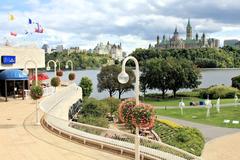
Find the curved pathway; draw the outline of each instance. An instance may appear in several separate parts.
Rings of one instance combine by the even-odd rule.
[[[163,116],[158,116],[159,118],[166,119],[170,120],[182,125],[191,127],[199,129],[202,133],[206,141],[209,141],[215,138],[235,133],[240,132],[240,129],[228,128],[219,127],[213,126],[197,123],[192,122],[184,120],[174,118]]]
[[[55,160],[53,159],[62,160],[99,160],[114,159],[118,160],[129,159],[126,157],[122,157],[109,153],[105,152],[85,146],[77,144],[71,142],[56,136],[48,132],[40,126],[34,126],[35,118],[35,114],[30,114],[35,111],[35,102],[31,100],[11,100],[10,98],[9,102],[0,102],[0,154],[1,160]]]
[[[234,134],[228,135],[221,137],[215,139],[208,142],[205,146],[203,151],[202,156],[204,160],[239,160],[240,158],[240,154],[239,150],[240,146],[240,133],[236,133]]]

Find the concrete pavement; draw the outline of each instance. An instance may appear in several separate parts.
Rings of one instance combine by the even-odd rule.
[[[0,154],[1,160],[61,160],[107,160],[105,159],[114,160],[118,160],[129,159],[126,157],[121,157],[117,155],[111,153],[103,152],[99,149],[94,149],[87,146],[76,144],[56,136],[50,133],[45,130],[40,126],[35,126],[35,114],[33,113],[35,109],[35,102],[31,100],[11,100],[10,98],[9,102],[0,101]]]

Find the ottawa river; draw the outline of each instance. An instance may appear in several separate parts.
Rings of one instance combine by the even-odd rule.
[[[201,78],[201,82],[202,82],[199,88],[204,88],[208,87],[212,85],[218,84],[222,84],[230,86],[231,84],[231,78],[235,76],[240,75],[240,69],[202,69],[201,73],[202,77]],[[93,84],[93,91],[91,95],[91,97],[93,97],[99,99],[106,98],[109,96],[108,92],[103,92],[99,93],[97,90],[97,74],[101,71],[99,70],[77,70],[79,71],[74,71],[76,74],[76,78],[75,83],[79,84],[80,81],[82,77],[86,76],[88,77],[92,80]],[[134,92],[132,91],[128,92],[127,92],[122,95],[122,98],[127,97],[132,97],[134,96]],[[68,79],[68,74],[71,72],[69,71],[64,71],[63,77],[61,78],[63,81],[67,81]],[[152,93],[159,92],[156,90],[150,90],[146,92],[148,93]],[[51,78],[53,76],[53,72],[47,72],[47,73]],[[116,98],[118,96],[117,92],[116,94]]]

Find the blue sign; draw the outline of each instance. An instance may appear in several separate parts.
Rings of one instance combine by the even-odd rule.
[[[15,64],[16,62],[16,56],[2,56],[1,58],[2,64]]]

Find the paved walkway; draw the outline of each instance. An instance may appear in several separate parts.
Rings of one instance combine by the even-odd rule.
[[[205,146],[203,151],[202,156],[204,160],[240,160],[240,151],[239,153],[240,145],[240,133],[236,133],[234,134],[233,134],[221,137],[208,142]]]
[[[240,132],[240,129],[227,128],[211,126],[210,125],[206,125],[198,123],[196,123],[184,120],[177,119],[163,116],[158,116],[163,119],[167,119],[175,122],[182,125],[191,127],[199,129],[202,133],[206,141],[209,141],[215,138],[230,134],[237,133],[235,132]]]
[[[35,108],[35,103],[31,100],[18,100],[11,100],[7,102],[0,101],[0,154],[1,160],[66,160],[107,160],[105,159],[114,160],[122,160],[127,158],[122,157],[109,153],[82,145],[76,144],[72,142],[65,140],[50,133],[45,130],[40,126],[34,126],[35,114],[29,114],[34,112]]]

